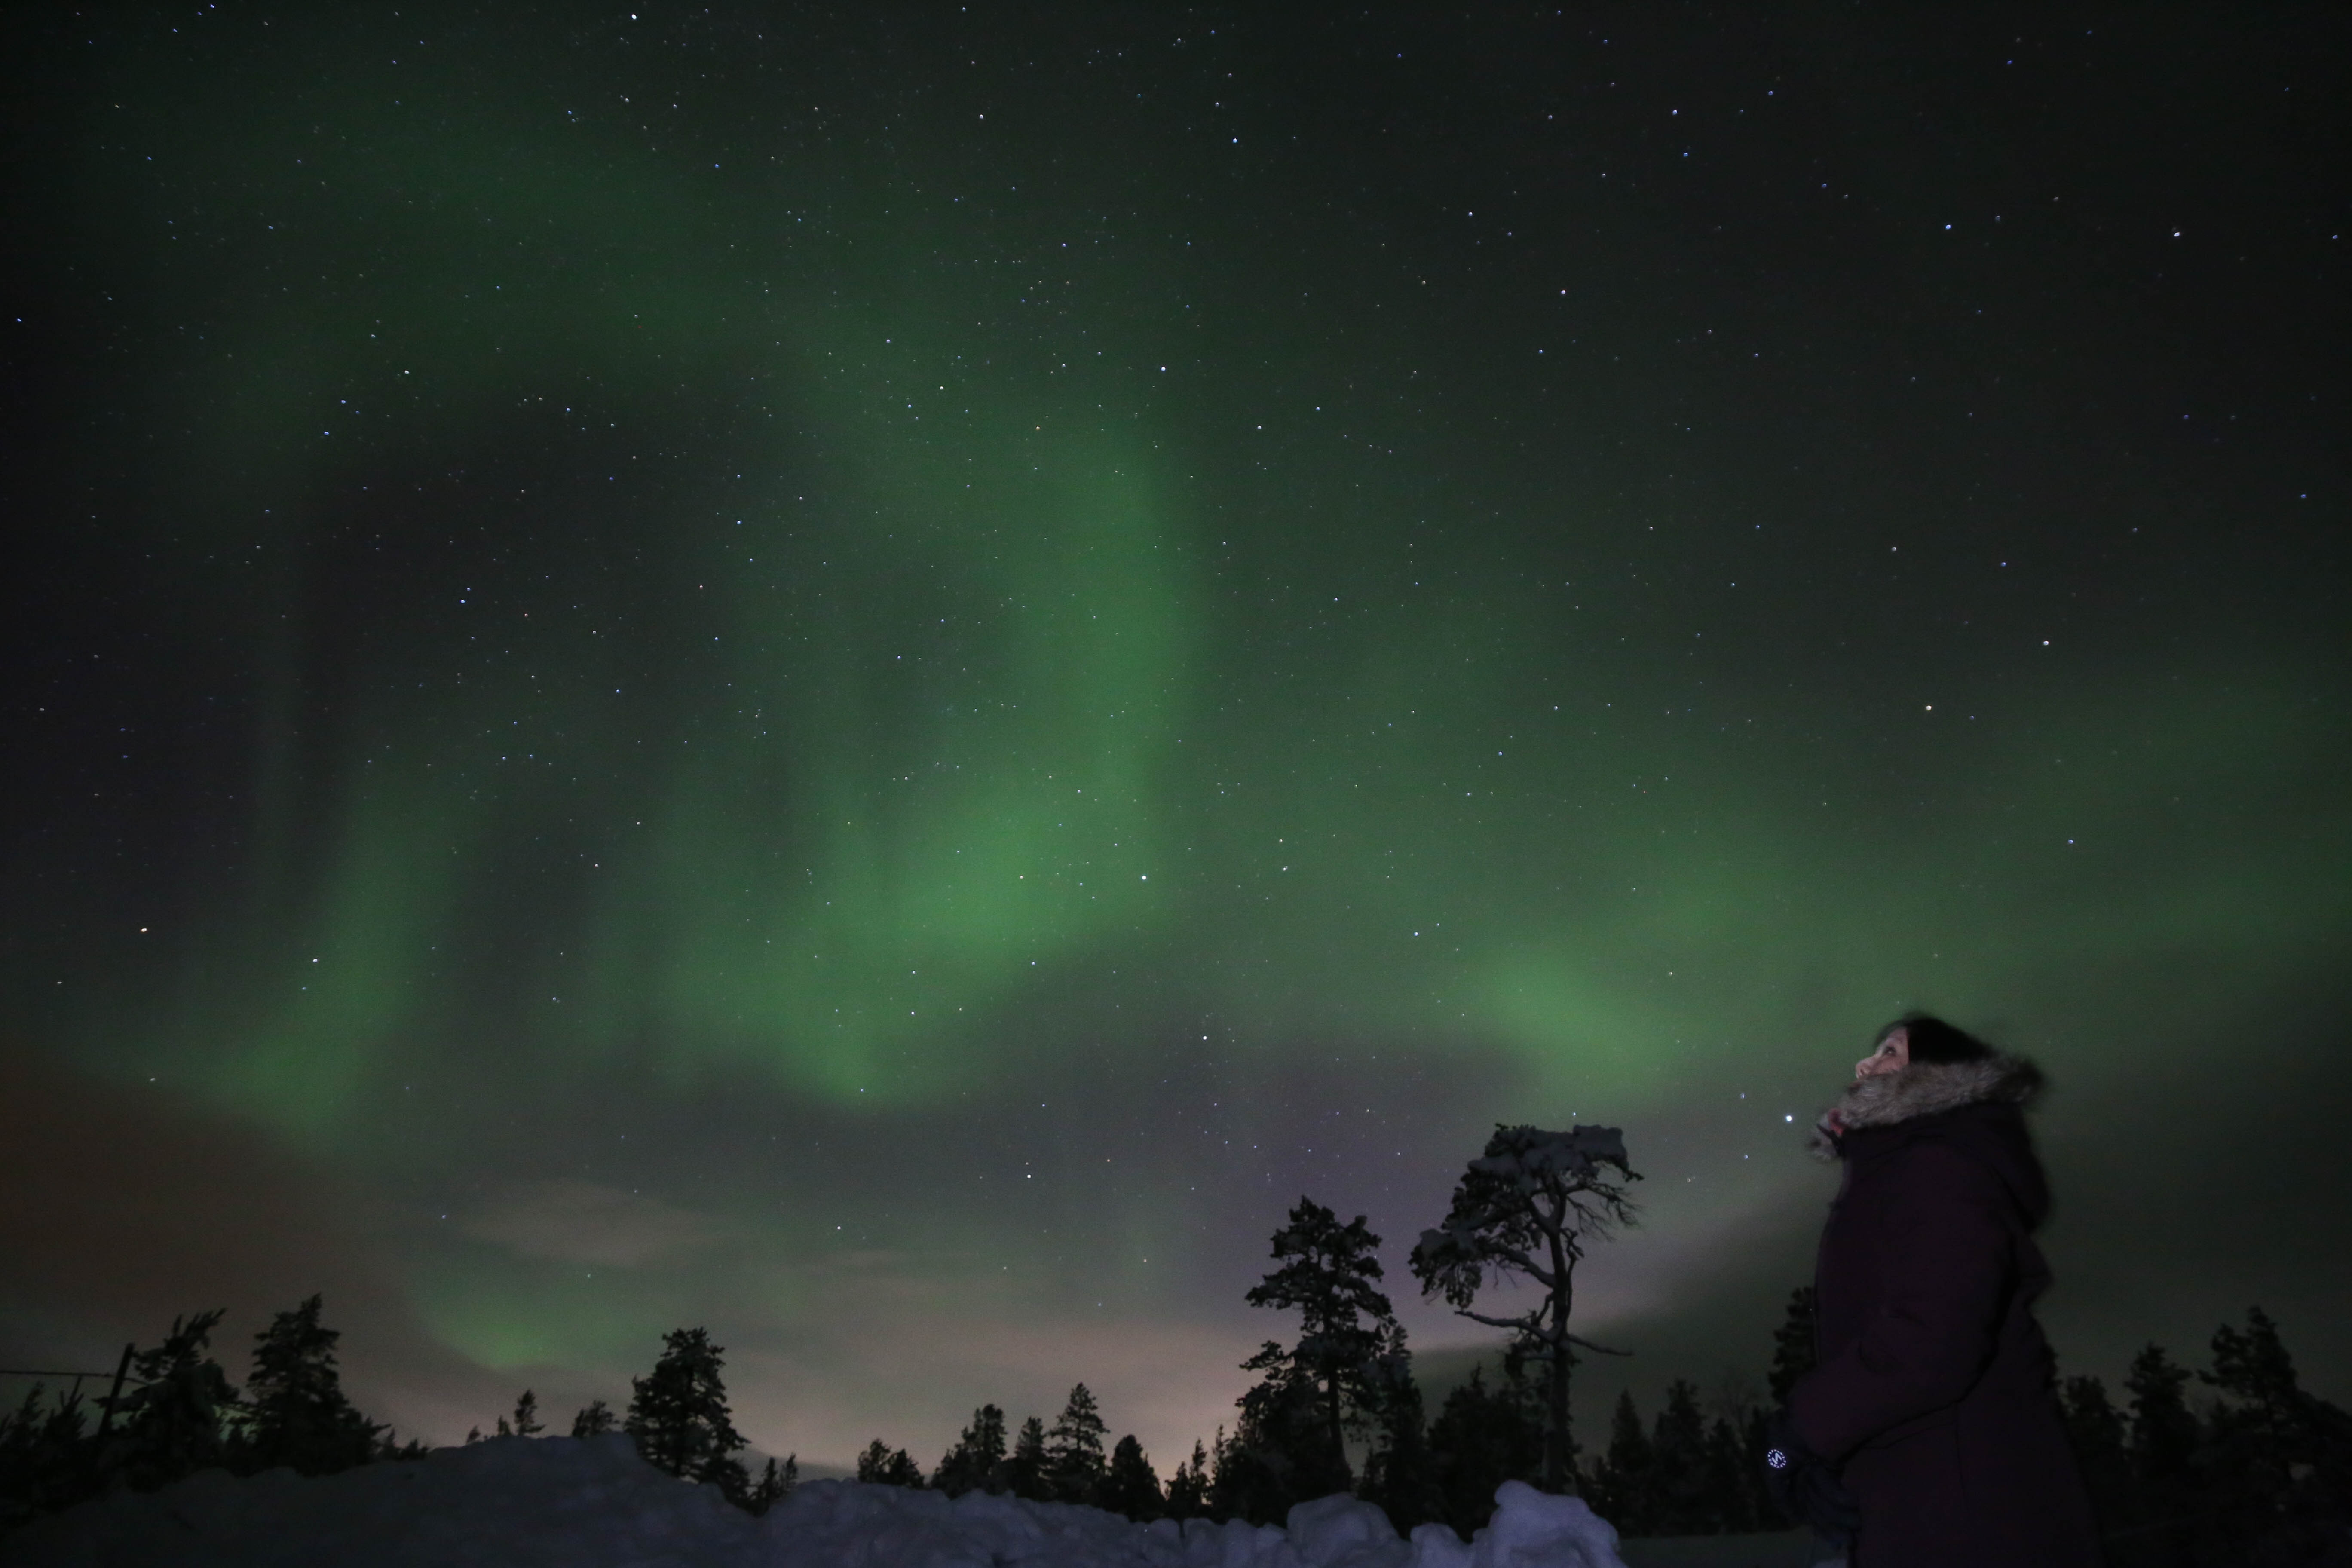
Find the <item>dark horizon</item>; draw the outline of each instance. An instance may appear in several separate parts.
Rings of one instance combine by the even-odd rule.
[[[1248,1352],[1284,1326],[1243,1304],[1283,1212],[1304,1194],[1382,1234],[1391,1296],[1433,1369],[1484,1337],[1414,1291],[1403,1258],[1496,1122],[1622,1126],[1644,1220],[1582,1267],[1583,1331],[1637,1354],[1580,1372],[1588,1447],[1617,1390],[1762,1373],[1833,1182],[1801,1139],[1884,1019],[1926,1006],[2048,1069],[2033,1126],[2057,1194],[2043,1319],[2067,1368],[2108,1379],[2148,1340],[2197,1364],[2216,1325],[2265,1306],[2315,1393],[2352,1405],[2347,906],[2346,509],[2343,13],[2139,14],[2108,23],[1643,11],[1622,27],[1519,11],[887,8],[293,14],[27,6],[0,20],[7,117],[4,638],[11,682],[0,960],[0,1365],[95,1365],[215,1305],[231,1376],[267,1315],[322,1290],[363,1410],[446,1443],[534,1389],[551,1412],[615,1395],[682,1324],[724,1343],[740,1427],[761,1450],[839,1464],[877,1435],[931,1463],[981,1402],[1049,1415],[1081,1380],[1165,1471],[1230,1415]]]

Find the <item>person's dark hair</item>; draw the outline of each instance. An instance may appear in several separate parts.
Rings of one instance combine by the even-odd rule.
[[[1898,1026],[1907,1031],[1909,1058],[1912,1062],[1948,1063],[1984,1060],[1997,1054],[1991,1046],[1941,1019],[1922,1012],[1912,1012],[1884,1026],[1873,1035],[1874,1048]]]

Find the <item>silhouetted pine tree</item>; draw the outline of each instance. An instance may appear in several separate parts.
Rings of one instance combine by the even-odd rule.
[[[1348,1436],[1369,1430],[1378,1412],[1383,1361],[1402,1353],[1402,1335],[1388,1298],[1377,1288],[1383,1272],[1376,1253],[1381,1242],[1361,1215],[1343,1226],[1333,1211],[1303,1196],[1271,1238],[1271,1254],[1280,1264],[1246,1294],[1252,1306],[1298,1311],[1301,1337],[1287,1349],[1270,1341],[1243,1368],[1269,1374],[1267,1381],[1312,1387],[1320,1419],[1299,1436],[1310,1436],[1314,1447],[1288,1457],[1306,1497],[1348,1489],[1352,1480],[1346,1447]]]
[[[864,1483],[924,1489],[924,1480],[919,1466],[905,1448],[892,1449],[880,1438],[876,1438],[856,1459],[856,1479]]]
[[[1099,1506],[1141,1523],[1160,1517],[1166,1503],[1157,1475],[1135,1436],[1128,1434],[1114,1446],[1099,1490]]]
[[[1240,1518],[1255,1524],[1281,1523],[1294,1504],[1344,1489],[1348,1473],[1330,1469],[1323,1424],[1324,1414],[1318,1389],[1308,1380],[1280,1378],[1259,1382],[1242,1395],[1234,1432],[1220,1444],[1213,1457],[1210,1511],[1222,1519]]]
[[[114,1422],[99,1456],[99,1470],[106,1477],[138,1490],[152,1490],[227,1459],[223,1423],[236,1408],[236,1392],[208,1352],[209,1335],[225,1313],[218,1310],[174,1319],[170,1334],[157,1349],[134,1353],[129,1372],[134,1386],[121,1401]]]
[[[1104,1441],[1107,1430],[1094,1396],[1083,1383],[1073,1385],[1065,1407],[1046,1436],[1045,1479],[1053,1497],[1066,1502],[1089,1504],[1096,1502],[1105,1477],[1107,1462]]]
[[[752,1485],[744,1506],[752,1514],[764,1514],[768,1510],[792,1494],[798,1483],[796,1455],[790,1455],[781,1464],[772,1457],[767,1458],[761,1476]]]
[[[1543,1467],[1543,1419],[1539,1403],[1523,1379],[1507,1374],[1501,1387],[1488,1387],[1482,1368],[1474,1368],[1469,1379],[1451,1391],[1428,1431],[1441,1518],[1465,1539],[1487,1523],[1493,1510],[1495,1490],[1506,1480],[1538,1481]]]
[[[1207,1507],[1211,1481],[1208,1455],[1204,1445],[1197,1439],[1190,1459],[1180,1464],[1167,1486],[1164,1513],[1167,1517],[1180,1521],[1202,1516]]]
[[[1765,1457],[1770,1448],[1769,1412],[1760,1408],[1748,1411],[1740,1426],[1745,1502],[1748,1517],[1754,1521],[1754,1528],[1766,1531],[1795,1528],[1804,1521],[1785,1516],[1770,1494]]]
[[[1410,1357],[1400,1352],[1381,1363],[1378,1378],[1372,1447],[1366,1458],[1358,1496],[1382,1508],[1398,1531],[1407,1534],[1419,1524],[1441,1519],[1444,1511],[1425,1422],[1423,1396],[1412,1373]]]
[[[2222,1323],[2211,1339],[2212,1367],[2198,1375],[2222,1396],[2210,1412],[2200,1468],[2214,1503],[2220,1534],[2264,1538],[2279,1554],[2317,1551],[2326,1541],[2341,1550],[2352,1523],[2352,1416],[2305,1391],[2273,1321],[2257,1305],[2250,1309],[2244,1331]]]
[[[539,1419],[536,1394],[531,1389],[526,1388],[519,1397],[513,1414],[513,1435],[525,1437],[535,1436],[544,1430],[543,1423]]]
[[[1763,1528],[1752,1506],[1746,1448],[1740,1430],[1728,1416],[1720,1415],[1708,1426],[1703,1463],[1704,1532],[1739,1533]]]
[[[570,1435],[575,1438],[591,1437],[613,1433],[619,1429],[618,1419],[603,1398],[595,1398],[576,1413]]]
[[[1653,1534],[1653,1521],[1657,1512],[1654,1497],[1654,1458],[1651,1436],[1645,1431],[1630,1391],[1622,1391],[1612,1413],[1609,1447],[1595,1469],[1592,1506],[1627,1535]]]
[[[942,1458],[930,1484],[951,1497],[980,1489],[997,1491],[1005,1490],[1004,1473],[1007,1458],[1004,1412],[992,1403],[975,1409],[971,1422],[962,1432],[956,1445]]]
[[[2101,1378],[2088,1374],[2065,1377],[2059,1385],[2060,1404],[2069,1440],[2097,1517],[2110,1531],[2139,1512],[2133,1482],[2126,1425],[2123,1415],[2114,1405]]]
[[[1005,1465],[1006,1488],[1013,1495],[1032,1500],[1045,1500],[1052,1497],[1047,1473],[1048,1458],[1044,1425],[1038,1416],[1026,1417],[1015,1438],[1013,1452]]]
[[[739,1502],[748,1496],[750,1479],[741,1462],[732,1457],[747,1444],[733,1426],[721,1375],[723,1348],[712,1344],[705,1329],[677,1329],[665,1336],[665,1350],[649,1376],[632,1379],[633,1397],[624,1426],[648,1463],[676,1477],[717,1485],[727,1497]]]
[[[1786,1406],[1794,1383],[1816,1365],[1818,1306],[1815,1288],[1810,1285],[1796,1287],[1790,1293],[1782,1323],[1775,1331],[1771,1363],[1768,1380],[1774,1405]]]
[[[2190,1374],[2176,1364],[2160,1346],[2149,1342],[2134,1357],[2125,1378],[2131,1413],[2130,1453],[2135,1475],[2144,1488],[2159,1492],[2185,1481],[2200,1436],[2183,1394]]]
[[[43,1384],[36,1383],[14,1412],[0,1416],[0,1533],[35,1515],[71,1505],[89,1494],[94,1480],[88,1458],[83,1403],[77,1393],[62,1393],[50,1399]]]
[[[1716,1510],[1708,1494],[1708,1471],[1705,1422],[1697,1403],[1697,1389],[1689,1380],[1678,1378],[1670,1383],[1664,1405],[1655,1419],[1651,1436],[1650,1531],[1665,1535],[1699,1534],[1717,1531]]]
[[[2249,1310],[2247,1328],[2242,1331],[2224,1322],[2211,1339],[2212,1369],[2198,1373],[2200,1381],[2221,1392],[2223,1400],[2213,1413],[2214,1436],[2231,1468],[2244,1474],[2252,1488],[2283,1495],[2287,1489],[2290,1466],[2312,1463],[2322,1403],[2303,1393],[2292,1360],[2269,1316],[2257,1305]]]
[[[380,1427],[367,1421],[341,1392],[335,1351],[341,1334],[321,1325],[322,1298],[314,1293],[293,1310],[278,1313],[268,1327],[257,1335],[253,1363],[236,1429],[226,1447],[231,1468],[247,1474],[286,1465],[305,1475],[327,1474],[370,1461],[374,1457]]]

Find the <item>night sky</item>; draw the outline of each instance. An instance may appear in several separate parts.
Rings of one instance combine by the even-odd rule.
[[[1081,1378],[1166,1469],[1233,1414],[1244,1356],[1290,1324],[1241,1300],[1301,1194],[1371,1222],[1428,1376],[1490,1340],[1416,1295],[1402,1258],[1496,1121],[1623,1127],[1644,1222],[1584,1266],[1579,1331],[1635,1352],[1580,1374],[1588,1443],[1618,1386],[1759,1376],[1833,1183],[1800,1138],[1885,1017],[1925,1005],[2042,1061],[2055,1085],[2035,1122],[2059,1194],[2044,1317],[2068,1369],[2108,1375],[2151,1337],[2197,1362],[2216,1322],[2265,1305],[2319,1393],[2352,1397],[2352,796],[2347,725],[2347,14],[2339,6],[2035,11],[2032,28],[1948,11],[1070,6],[10,6],[0,37],[5,109],[0,931],[0,1364],[101,1367],[182,1312],[220,1305],[231,1376],[268,1313],[320,1289],[363,1409],[446,1442],[534,1389],[558,1417],[650,1367],[666,1329],[708,1325],[755,1445],[839,1463],[877,1435],[931,1463],[982,1400],[1049,1416]]]

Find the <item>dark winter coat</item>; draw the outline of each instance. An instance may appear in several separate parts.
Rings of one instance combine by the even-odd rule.
[[[1864,1512],[1853,1568],[2086,1568],[2098,1561],[2097,1537],[2055,1397],[2053,1354],[2030,1309],[2051,1278],[2032,1235],[2048,1213],[2049,1194],[2021,1111],[2042,1080],[2031,1063],[2001,1057],[1963,1064],[1918,1063],[1854,1083],[1823,1119],[1816,1150],[1843,1162],[1843,1179],[1822,1237],[1817,1267],[1817,1368],[1794,1385],[1789,1404],[1798,1436],[1836,1464]]]

